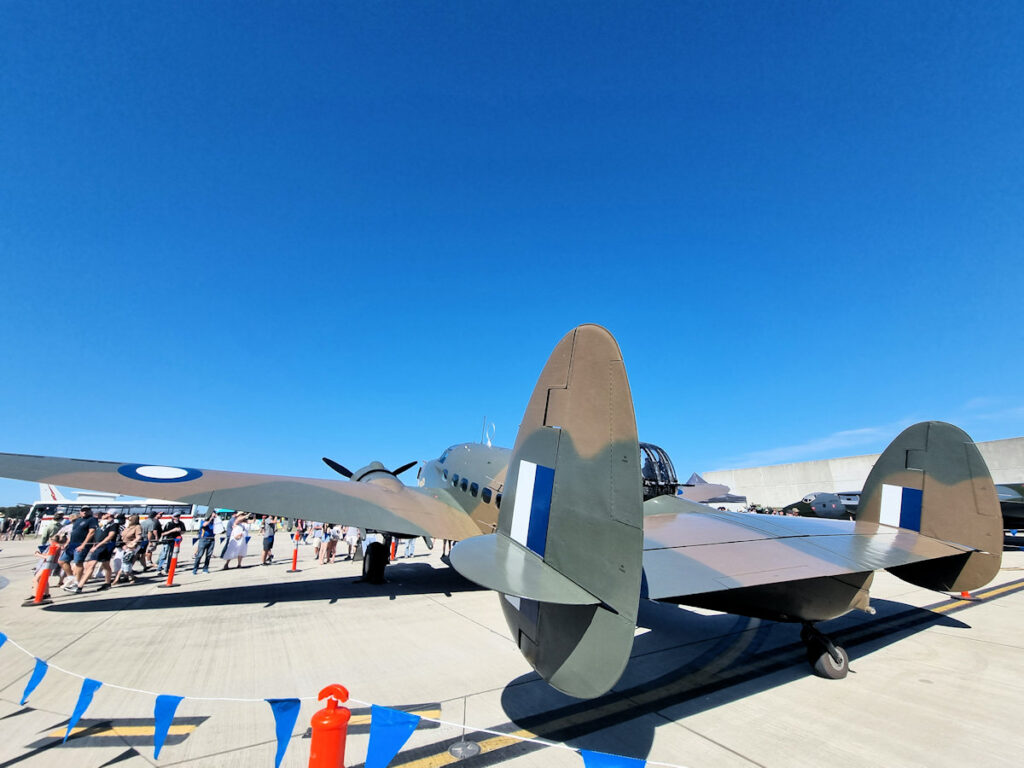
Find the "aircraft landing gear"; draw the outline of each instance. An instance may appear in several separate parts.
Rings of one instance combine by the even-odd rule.
[[[363,559],[363,581],[373,584],[381,584],[385,583],[384,573],[389,560],[389,552],[387,547],[383,543],[377,542],[373,542],[368,545]]]
[[[801,632],[801,639],[806,647],[807,659],[816,674],[827,679],[842,679],[848,674],[848,654],[842,647],[835,645],[829,637],[819,631],[811,623],[804,623]]]

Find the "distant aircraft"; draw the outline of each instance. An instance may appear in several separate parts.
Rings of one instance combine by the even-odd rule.
[[[796,502],[783,508],[784,512],[793,510],[802,516],[836,519],[855,519],[862,493],[858,492],[833,493],[819,492],[806,495],[801,502]],[[1024,484],[1000,484],[995,486],[1003,520],[1003,529],[1008,530],[1024,530]]]
[[[859,502],[859,494],[838,494],[826,492],[817,492],[806,495],[800,502],[795,502],[782,508],[784,512],[795,512],[801,516],[848,520],[853,519]],[[850,502],[851,497],[853,501],[851,506]]]
[[[906,429],[881,456],[864,487],[865,502],[855,522],[725,513],[674,495],[643,500],[643,477],[632,400],[621,353],[612,335],[600,326],[584,325],[570,331],[555,348],[541,374],[511,450],[480,444],[457,444],[420,468],[417,487],[408,487],[377,461],[352,474],[352,481],[257,475],[167,466],[0,454],[0,476],[136,495],[150,495],[156,482],[161,497],[189,503],[343,523],[395,534],[462,540],[452,551],[452,564],[467,577],[497,592],[513,638],[534,669],[555,688],[582,699],[602,695],[618,680],[630,655],[640,598],[687,604],[758,617],[802,623],[809,661],[820,675],[835,678],[847,675],[848,655],[813,625],[855,609],[870,611],[868,590],[875,569],[885,568],[911,583],[936,590],[971,590],[986,584],[999,570],[1002,540],[995,489],[980,453],[965,433],[947,423],[927,422]],[[367,549],[370,572],[387,562],[382,544]]]
[[[1024,484],[999,484],[996,488],[1002,512],[1004,529],[1012,530],[1024,530]]]

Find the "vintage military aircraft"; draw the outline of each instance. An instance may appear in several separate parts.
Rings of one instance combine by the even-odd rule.
[[[782,511],[788,513],[793,512],[804,517],[817,517],[829,519],[853,519],[859,502],[859,493],[852,493],[838,494],[827,492],[815,492],[805,495],[802,500],[785,506]]]
[[[1024,528],[1024,484],[999,484],[996,488],[1002,512],[1004,529],[1018,531]]]
[[[825,677],[844,677],[849,659],[813,624],[856,609],[869,610],[869,588],[874,569],[885,568],[915,584],[938,590],[972,590],[986,584],[999,569],[1002,539],[995,491],[988,470],[969,437],[953,426],[932,421],[906,429],[881,456],[866,484],[858,520],[851,522],[724,513],[677,496],[657,496],[646,501],[632,399],[619,347],[607,329],[585,324],[568,333],[555,348],[531,397],[513,451],[484,444],[457,444],[421,467],[416,488],[405,485],[378,461],[353,473],[335,465],[350,481],[258,475],[159,465],[0,454],[0,476],[227,508],[337,522],[400,535],[462,540],[452,551],[452,564],[465,576],[497,591],[514,640],[532,666],[555,688],[581,699],[601,695],[618,680],[630,654],[641,597],[802,624],[809,662]],[[387,553],[370,547],[364,569],[383,568]]]
[[[716,511],[672,495],[641,502],[636,427],[630,391],[619,347],[606,329],[583,325],[562,338],[545,367],[526,410],[508,465],[497,532],[461,541],[452,551],[452,565],[467,577],[497,592],[513,638],[534,669],[555,688],[582,699],[602,695],[618,680],[630,656],[640,597],[801,624],[809,660],[820,675],[837,678],[847,674],[848,655],[813,625],[855,609],[869,610],[869,588],[875,570],[884,568],[914,585],[945,591],[971,590],[987,584],[999,570],[1002,547],[1001,518],[991,475],[970,437],[952,425],[932,421],[908,427],[881,455],[866,482],[857,521],[762,516]]]

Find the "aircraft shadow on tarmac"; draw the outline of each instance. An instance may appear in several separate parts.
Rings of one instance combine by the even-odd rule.
[[[190,583],[201,578],[207,585],[216,583],[217,573],[197,577],[187,573],[176,579],[187,586],[167,589],[146,589],[164,581],[155,579],[146,581],[140,576],[140,583],[133,586],[118,587],[110,592],[96,594],[93,587],[80,595],[60,599],[43,610],[55,612],[81,613],[250,604],[264,604],[268,607],[276,603],[326,600],[330,602],[364,597],[387,598],[422,594],[449,595],[462,592],[479,591],[483,588],[465,579],[450,567],[435,568],[427,563],[399,563],[388,566],[387,583],[378,585],[363,582],[358,576],[327,576],[320,579],[288,581],[289,576],[277,564],[270,566],[281,576],[278,582],[191,590],[186,588]],[[324,566],[326,574],[331,566]]]
[[[813,674],[805,660],[805,649],[799,638],[799,626],[721,614],[707,615],[665,604],[642,603],[638,624],[649,631],[638,636],[623,676],[612,692],[592,701],[581,701],[563,695],[547,686],[534,672],[509,683],[502,693],[502,706],[515,727],[526,729],[542,737],[574,747],[645,759],[649,754],[657,725],[704,711]],[[895,602],[873,599],[876,615],[851,614],[824,624],[825,631],[851,652],[851,673],[856,673],[856,660],[934,625],[969,629],[968,625],[950,616]],[[539,748],[529,744],[519,744],[508,748],[517,752]],[[822,685],[842,685],[842,682],[821,681]]]

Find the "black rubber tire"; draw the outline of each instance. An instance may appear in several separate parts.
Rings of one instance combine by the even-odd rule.
[[[811,661],[815,674],[826,679],[841,679],[846,677],[849,669],[848,664],[848,655],[843,647],[835,646],[841,658],[841,663],[837,664],[827,649],[821,648],[821,652],[817,657],[812,660],[809,652],[809,661]]]
[[[384,544],[377,542],[372,542],[367,548],[363,560],[363,577],[364,581],[374,584],[382,584],[385,580],[384,575],[386,567],[388,563],[388,552]]]

